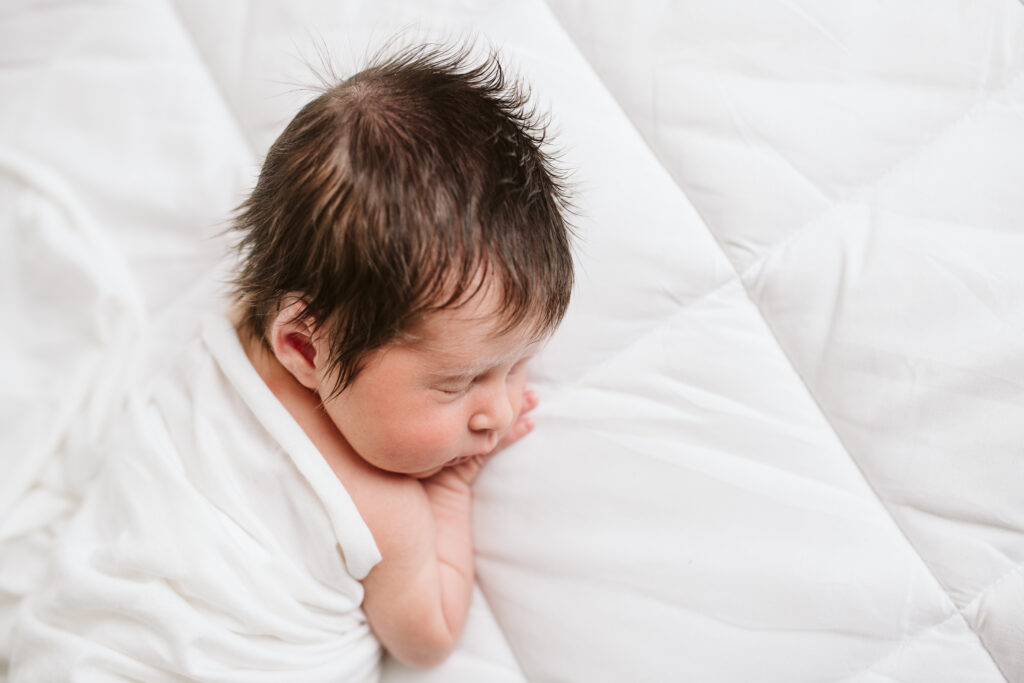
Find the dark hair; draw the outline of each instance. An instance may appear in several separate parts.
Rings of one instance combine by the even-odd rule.
[[[508,78],[494,51],[474,63],[468,46],[453,48],[430,45],[407,48],[392,56],[374,58],[368,68],[332,86],[302,108],[269,150],[254,191],[239,208],[232,227],[240,233],[241,264],[234,282],[234,293],[243,306],[242,332],[267,342],[267,328],[289,293],[300,293],[306,306],[300,316],[329,331],[330,366],[337,376],[334,392],[340,392],[355,378],[367,353],[398,339],[427,313],[461,305],[487,280],[501,284],[503,331],[528,323],[540,336],[551,332],[562,321],[574,282],[564,179],[544,150],[547,122],[526,106],[530,95],[518,80]]]

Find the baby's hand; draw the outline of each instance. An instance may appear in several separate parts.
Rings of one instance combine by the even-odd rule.
[[[493,455],[502,449],[514,443],[533,430],[535,424],[533,419],[526,414],[531,411],[538,405],[539,401],[536,392],[530,389],[525,389],[523,396],[523,402],[519,415],[500,440],[495,448],[489,455]]]

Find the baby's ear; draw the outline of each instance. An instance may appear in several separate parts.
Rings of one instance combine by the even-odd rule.
[[[302,315],[305,309],[305,302],[299,298],[280,310],[272,325],[270,332],[271,347],[276,358],[303,386],[317,391],[320,381],[320,370],[325,358],[326,349],[321,349],[323,344],[316,334],[316,322],[311,318]]]

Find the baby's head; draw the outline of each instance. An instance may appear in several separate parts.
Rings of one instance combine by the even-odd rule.
[[[523,88],[508,79],[494,55],[474,62],[467,51],[420,47],[375,60],[370,67],[328,89],[300,111],[270,149],[257,184],[236,218],[242,259],[234,290],[242,309],[241,331],[277,353],[276,341],[287,343],[319,369],[316,386],[289,370],[325,400],[343,397],[372,362],[388,349],[434,347],[446,334],[439,324],[451,321],[454,332],[471,319],[486,339],[513,338],[532,341],[546,337],[560,322],[570,298],[573,275],[564,189],[543,148],[545,126],[528,110]]]

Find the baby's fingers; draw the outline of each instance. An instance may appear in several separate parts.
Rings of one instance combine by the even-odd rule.
[[[520,413],[521,416],[534,409],[539,403],[539,398],[535,391],[531,389],[524,390],[523,398],[523,402]]]
[[[521,416],[516,421],[509,429],[498,444],[496,450],[502,449],[514,443],[532,431],[535,425],[533,418],[526,416]]]

